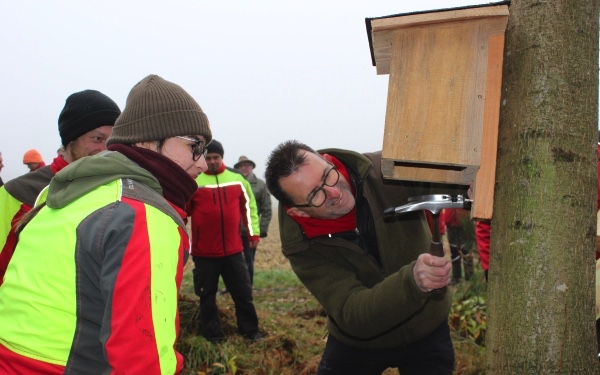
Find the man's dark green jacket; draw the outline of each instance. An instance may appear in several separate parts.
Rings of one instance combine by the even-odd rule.
[[[375,349],[401,346],[425,337],[441,324],[446,322],[451,304],[450,292],[440,295],[424,292],[419,289],[413,277],[413,268],[419,255],[428,252],[431,244],[431,234],[425,214],[421,211],[388,217],[383,216],[384,209],[406,204],[409,197],[437,193],[466,193],[466,187],[448,186],[383,179],[381,172],[381,152],[363,154],[337,149],[319,151],[333,156],[342,162],[349,171],[356,193],[357,226],[359,231],[376,231],[370,235],[375,241],[380,261],[353,242],[345,239],[327,236],[311,239],[304,237],[300,226],[287,215],[283,206],[279,206],[280,231],[283,250],[295,273],[322,305],[328,316],[328,331],[337,339],[350,346]],[[367,220],[367,215],[372,215],[372,220]]]

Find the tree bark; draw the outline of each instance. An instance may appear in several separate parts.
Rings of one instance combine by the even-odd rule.
[[[598,374],[598,365],[595,323],[594,263],[596,226],[598,103],[598,0],[512,0],[506,35],[494,210],[492,229],[488,300],[488,330],[486,338],[486,374]]]

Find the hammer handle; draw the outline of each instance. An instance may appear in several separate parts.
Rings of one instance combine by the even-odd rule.
[[[430,247],[430,254],[439,257],[444,257],[444,251],[443,246],[441,242],[434,242],[434,240],[432,240]]]
[[[432,213],[432,238],[430,248],[430,254],[440,257],[444,257],[444,252],[441,237],[439,220],[440,216],[440,213]]]
[[[444,257],[444,251],[442,242],[441,237],[439,219],[440,213],[432,213],[432,239],[430,247],[430,254],[436,256],[440,257]],[[433,290],[432,293],[435,294],[442,294],[446,292],[447,286],[442,288]]]

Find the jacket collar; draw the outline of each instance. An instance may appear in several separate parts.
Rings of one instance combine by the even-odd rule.
[[[226,168],[225,164],[223,162],[220,167],[216,173],[214,173],[208,170],[202,173],[204,173],[208,175],[217,175],[222,173]]]
[[[329,148],[327,149],[323,149],[316,151],[320,154],[330,154],[342,162],[347,168],[352,170],[358,177],[362,181],[366,178],[369,172],[373,165],[372,161],[362,154],[352,151],[334,148]]]

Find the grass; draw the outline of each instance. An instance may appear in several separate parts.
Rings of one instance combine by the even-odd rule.
[[[486,306],[487,294],[483,272],[480,267],[476,267],[473,279],[469,281],[464,281],[452,288],[454,292],[453,297],[453,304],[449,316],[449,322],[456,358],[454,375],[475,375],[484,373],[485,357],[485,334],[487,327],[487,310]]]
[[[193,262],[188,261],[180,294],[180,337],[176,347],[185,357],[184,375],[298,375],[315,374],[325,344],[326,318],[319,304],[300,282],[291,270],[287,261],[281,254],[275,214],[269,230],[269,237],[262,239],[256,255],[254,283],[254,301],[258,316],[262,340],[254,342],[244,339],[238,334],[233,303],[229,294],[219,294],[217,298],[222,327],[227,339],[214,346],[199,335],[198,298],[193,292],[192,272]],[[475,272],[473,278],[450,288],[455,300],[448,318],[456,357],[455,375],[472,375],[484,373],[486,318],[486,285],[482,270],[475,261]],[[383,374],[388,375],[398,374],[397,370],[388,369]]]
[[[186,275],[180,297],[180,313],[181,331],[178,349],[186,358],[184,374],[271,374],[276,375],[297,374],[314,374],[324,345],[322,338],[326,332],[325,325],[326,319],[319,305],[290,270],[266,270],[255,272],[255,283],[254,302],[259,316],[260,328],[263,339],[257,342],[246,341],[237,332],[233,302],[228,294],[219,294],[216,299],[220,309],[222,328],[227,337],[223,343],[216,345],[209,343],[199,335],[198,318],[198,298],[194,295],[190,271]]]
[[[264,270],[256,272],[254,300],[258,315],[263,339],[257,342],[251,342],[242,338],[237,332],[233,302],[228,294],[219,294],[217,298],[226,341],[214,346],[199,335],[198,318],[198,299],[193,293],[191,272],[187,272],[180,298],[181,331],[178,349],[185,357],[185,369],[183,374],[195,375],[210,374],[246,374],[299,375],[315,373],[325,343],[326,319],[320,306],[290,270]],[[482,272],[476,272],[472,281],[464,282],[453,288],[455,301],[449,317],[449,321],[456,354],[456,375],[471,375],[483,373],[485,348],[484,343],[486,326],[485,301],[485,287]],[[396,370],[389,370],[385,374],[398,374]]]

